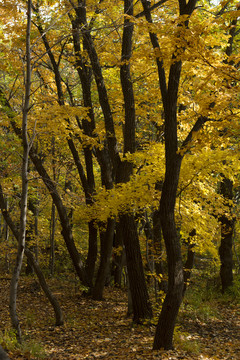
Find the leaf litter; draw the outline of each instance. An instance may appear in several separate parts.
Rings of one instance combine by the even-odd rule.
[[[32,290],[33,278],[22,278],[18,298],[18,313],[26,343],[38,343],[44,351],[44,355],[35,355],[30,346],[28,351],[15,348],[9,350],[9,355],[12,360],[35,360],[39,359],[48,360],[80,360],[85,359],[92,360],[96,359],[149,360],[159,359],[164,360],[196,359],[201,360],[240,360],[240,306],[219,304],[219,317],[204,322],[186,316],[179,320],[177,340],[175,338],[175,350],[167,351],[161,350],[153,352],[152,347],[155,329],[153,325],[133,325],[131,319],[126,316],[127,310],[127,295],[123,290],[112,287],[107,287],[104,294],[105,300],[101,301],[95,301],[80,294],[72,284],[67,281],[52,279],[48,281],[58,298],[64,314],[65,324],[60,327],[54,327],[54,312],[40,289]],[[9,285],[10,281],[5,278],[1,280],[0,305],[0,328],[2,335],[6,329],[10,329],[10,323],[8,307]],[[197,351],[190,346],[193,341],[197,342],[200,347]],[[185,344],[189,344],[187,351]]]

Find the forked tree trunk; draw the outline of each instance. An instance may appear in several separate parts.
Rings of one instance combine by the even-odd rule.
[[[161,92],[165,118],[165,159],[166,165],[165,174],[160,203],[160,215],[162,230],[166,248],[168,265],[168,290],[163,305],[156,330],[153,348],[157,350],[161,348],[170,349],[173,347],[173,333],[178,312],[182,301],[184,286],[184,276],[180,243],[176,228],[174,212],[182,157],[178,154],[177,109],[178,91],[182,64],[181,60],[177,60],[177,56],[185,50],[185,47],[176,48],[172,55],[172,63],[170,66],[167,85],[165,70],[163,60],[158,56],[156,56],[156,62],[158,71],[159,85]],[[179,1],[179,11],[180,15],[191,15],[195,7],[197,0]],[[141,0],[143,7],[146,20],[152,24],[152,19],[150,7],[150,2],[146,0]],[[161,50],[156,33],[150,31],[150,37],[153,48],[161,52]],[[193,127],[197,132],[201,127],[206,119],[200,118]],[[192,138],[193,128],[182,144],[183,148]],[[186,17],[184,24],[179,23],[179,29],[187,28],[189,19]],[[178,36],[182,36],[180,32]]]

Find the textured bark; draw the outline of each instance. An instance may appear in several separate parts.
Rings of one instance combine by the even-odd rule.
[[[166,247],[168,266],[168,290],[163,305],[156,330],[153,348],[157,350],[161,348],[170,349],[173,347],[173,334],[176,320],[180,306],[182,301],[184,285],[184,277],[182,260],[180,243],[176,227],[174,212],[182,158],[178,153],[177,118],[177,105],[179,84],[181,73],[182,62],[176,59],[179,52],[183,52],[184,48],[176,48],[172,58],[173,61],[170,67],[168,81],[168,85],[166,82],[165,70],[163,66],[163,62],[156,56],[156,61],[158,69],[158,75],[164,110],[165,120],[165,160],[166,164],[165,175],[161,196],[159,212],[164,241]],[[189,0],[187,4],[185,0],[179,0],[179,11],[180,15],[190,15],[195,7],[197,0]],[[146,19],[150,23],[152,23],[150,4],[147,0],[141,0],[143,7]],[[153,48],[161,51],[157,35],[151,32],[149,33]],[[185,145],[190,141],[192,134],[192,130],[184,143]],[[188,27],[188,19],[186,19],[184,26]]]
[[[186,261],[184,265],[184,283],[183,296],[187,288],[189,280],[190,280],[192,270],[194,263],[195,256],[195,252],[193,250],[194,246],[193,244],[189,244],[188,246],[187,257]],[[195,233],[196,235],[196,232],[197,231],[193,230]]]
[[[56,208],[54,204],[55,203],[52,203],[51,212],[50,232],[50,253],[49,266],[50,274],[52,275],[54,274],[55,266],[55,238],[56,220]]]
[[[118,221],[116,224],[116,230],[113,247],[114,245],[114,247],[113,251],[112,268],[112,272],[114,279],[114,284],[120,287],[121,287],[122,283],[122,275],[123,267],[126,266],[126,258],[125,249],[123,249],[123,239],[123,235],[121,226]],[[122,248],[121,252],[118,250],[116,254],[114,251],[116,249],[120,249],[118,248]]]
[[[163,257],[163,242],[161,224],[159,210],[155,210],[153,213],[153,241],[154,251],[155,267],[156,275],[161,277],[161,280],[158,281],[158,285],[159,289],[160,290],[166,293],[167,291],[167,271],[168,270],[164,269],[162,257]]]
[[[88,242],[88,252],[85,267],[86,272],[90,283],[92,288],[94,274],[95,272],[95,267],[97,256],[98,249],[97,244],[97,238],[98,230],[94,221],[90,221],[88,224],[88,235],[89,233]]]
[[[136,322],[141,322],[142,319],[152,317],[152,311],[147,289],[144,273],[140,247],[135,219],[133,214],[129,213],[120,215],[120,223],[122,227],[124,245],[125,247],[128,275],[132,303],[133,319]],[[134,25],[128,17],[124,17],[124,27],[122,41],[122,50],[120,72],[121,83],[124,100],[125,121],[124,132],[124,155],[129,152],[134,154],[136,145],[135,140],[135,105],[133,88],[130,69],[130,61],[132,53],[132,38]],[[117,181],[125,183],[129,181],[133,171],[133,164],[124,159],[118,168]],[[124,14],[132,16],[133,14],[133,0],[124,0]]]
[[[152,317],[152,311],[147,289],[144,273],[141,254],[140,246],[137,231],[135,220],[133,215],[129,214],[122,214],[120,217],[120,223],[122,228],[126,255],[129,284],[130,289],[132,301],[133,319],[134,322],[139,323],[144,319]]]
[[[89,75],[88,71],[82,71],[85,65],[81,55],[79,43],[79,32],[81,33],[84,48],[87,52],[91,63],[91,67],[98,91],[99,101],[104,118],[106,134],[106,141],[103,152],[96,149],[96,154],[101,168],[102,184],[108,189],[113,188],[113,181],[122,182],[128,181],[132,172],[132,164],[125,161],[121,162],[117,148],[117,144],[112,113],[104,80],[101,67],[91,34],[91,29],[87,23],[86,14],[86,1],[79,1],[78,6],[74,6],[75,18],[71,18],[72,22],[75,53],[79,55],[76,59],[79,76],[80,77],[84,96],[84,105],[90,107],[91,111],[89,113],[92,125],[94,123],[89,84]],[[124,143],[124,153],[129,152],[133,153],[135,150],[135,109],[129,61],[131,57],[132,41],[133,23],[126,17],[124,21],[124,26],[122,46],[122,64],[120,69],[121,81],[123,91],[125,112]],[[124,13],[131,15],[133,12],[133,6],[132,1],[126,0],[124,3]],[[135,277],[135,281],[137,281],[145,283],[144,274],[140,276]],[[137,224],[130,222],[132,227],[136,227]],[[129,228],[129,224],[126,224],[125,229]],[[135,234],[136,228],[131,232]],[[139,250],[139,243],[138,246],[135,251]],[[141,258],[138,253],[137,259]],[[127,236],[128,241],[130,241],[129,236]],[[150,304],[145,304],[146,308]],[[140,262],[137,267],[139,270]],[[140,317],[137,313],[136,318]],[[124,220],[119,221],[122,224]],[[132,219],[132,214],[129,218]],[[132,250],[132,257],[134,253]]]
[[[174,213],[176,194],[181,162],[179,158],[174,165],[169,161],[166,169],[165,180],[163,186],[160,204],[160,216],[163,234],[167,253],[168,269],[168,290],[166,295],[158,322],[155,335],[153,348],[158,349],[162,348],[167,349],[173,348],[173,334],[177,316],[182,301],[184,285],[184,279],[181,249],[175,222]]]
[[[94,287],[93,286],[92,295],[93,299],[98,300],[102,300],[103,296],[103,292],[107,276],[110,270],[110,263],[112,251],[113,239],[115,227],[115,220],[110,218],[109,217],[107,224],[106,231],[102,234],[101,239],[101,250],[100,265],[98,271],[97,276]]]
[[[38,235],[38,202],[33,200],[34,199],[29,198],[28,201],[28,209],[32,212],[32,216],[28,218],[28,226],[26,230],[26,245],[29,249],[30,250],[35,253],[37,259],[38,253],[38,247],[36,241],[34,245],[29,246],[29,242],[33,239]],[[33,273],[33,269],[28,259],[27,260],[27,264],[25,270],[26,275]]]
[[[232,244],[233,230],[234,224],[234,220],[231,213],[231,206],[229,205],[229,210],[228,214],[223,215],[220,219],[221,225],[221,243],[219,248],[220,262],[221,260],[220,274],[223,294],[229,286],[230,287],[233,283],[233,263]],[[231,180],[224,177],[220,185],[220,192],[226,201],[232,200],[233,196],[233,190],[232,192],[233,185]]]

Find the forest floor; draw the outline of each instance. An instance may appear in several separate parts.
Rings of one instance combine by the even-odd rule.
[[[94,301],[79,294],[75,287],[73,282],[66,281],[49,280],[52,289],[59,300],[65,317],[65,324],[61,327],[54,327],[54,321],[53,312],[43,293],[36,285],[35,280],[31,278],[25,278],[21,279],[18,301],[18,312],[25,339],[21,349],[17,347],[14,338],[11,334],[10,327],[8,304],[9,288],[9,279],[1,277],[0,292],[0,343],[8,350],[11,360],[18,360],[53,359],[57,360],[80,359],[120,359],[127,360],[136,359],[140,360],[151,359],[173,360],[178,359],[216,359],[221,360],[240,359],[240,305],[231,301],[220,302],[216,301],[209,305],[199,305],[199,313],[187,300],[183,305],[175,332],[175,351],[152,351],[154,331],[154,325],[150,324],[135,326],[130,319],[126,317],[127,305],[127,296],[123,290],[110,287],[106,288],[104,301]]]

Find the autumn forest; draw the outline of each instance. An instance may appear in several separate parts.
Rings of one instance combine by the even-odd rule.
[[[240,3],[235,0],[34,0],[20,1],[0,0],[0,304],[0,359],[126,359],[240,359],[240,160],[239,156],[240,114]]]

